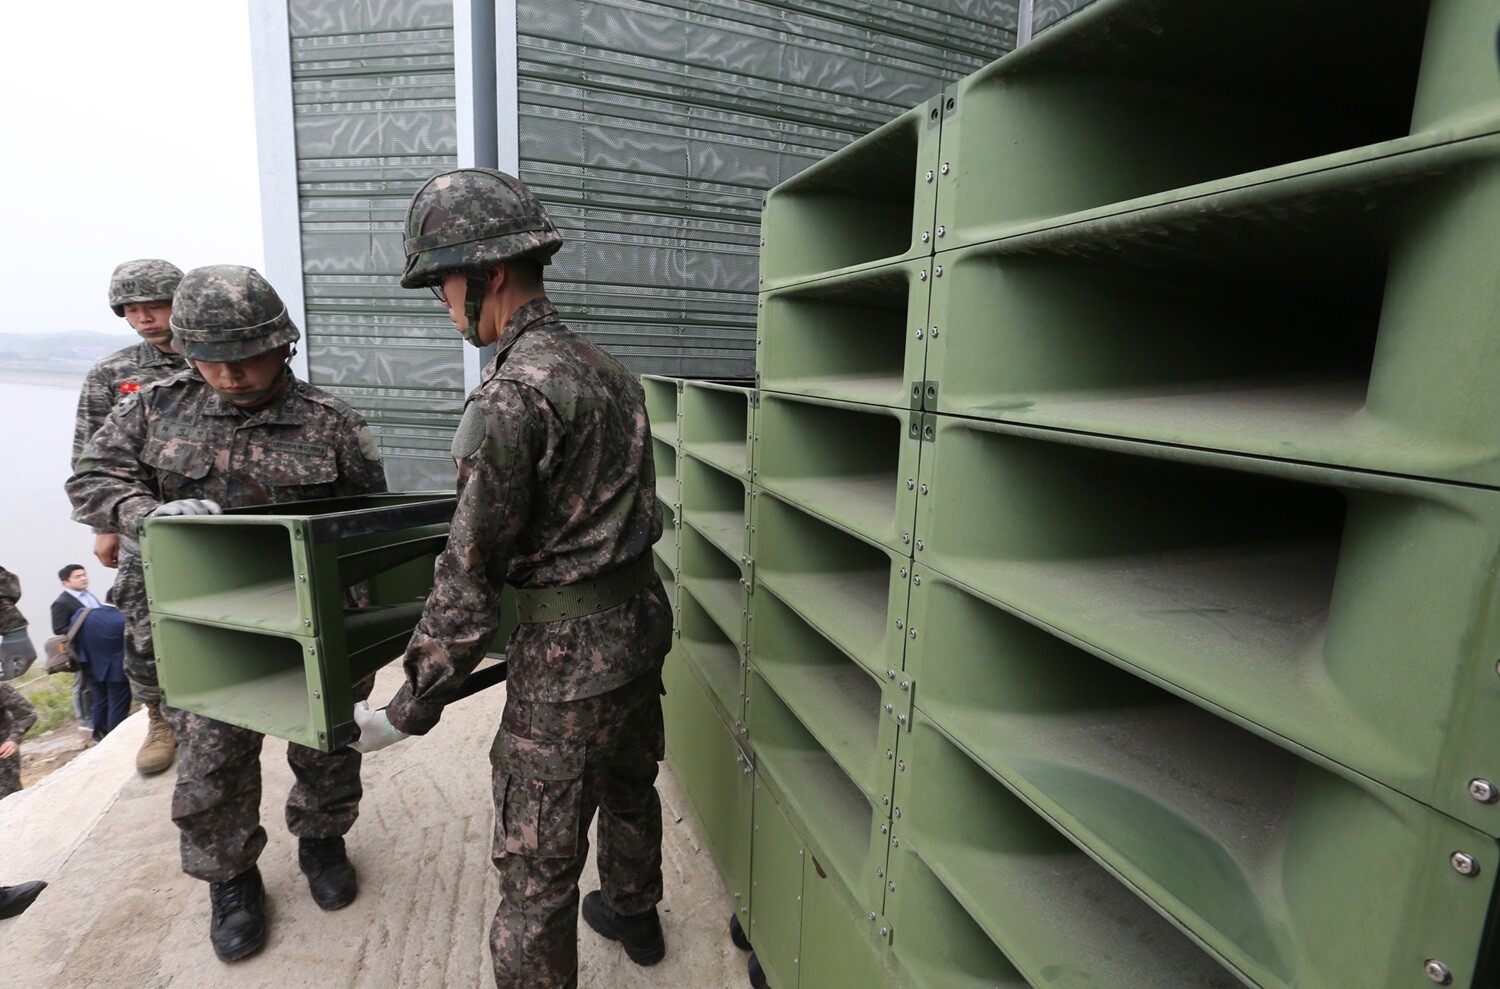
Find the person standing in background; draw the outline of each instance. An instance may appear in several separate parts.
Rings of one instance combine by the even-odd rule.
[[[36,658],[36,652],[30,639],[28,623],[17,607],[21,594],[21,584],[17,575],[0,566],[0,680],[15,679],[27,671]]]
[[[138,393],[143,386],[170,377],[187,367],[186,360],[173,350],[170,322],[173,296],[183,277],[181,269],[162,259],[142,259],[121,263],[110,276],[109,303],[116,316],[124,318],[142,340],[101,359],[88,373],[80,394],[72,453],[75,471],[85,445],[121,401]],[[158,683],[139,549],[133,537],[95,528],[95,555],[105,567],[120,569],[114,585],[114,599],[127,621],[124,664],[132,695],[148,710],[148,733],[136,758],[136,770],[144,776],[160,772],[173,765],[178,742],[160,711],[161,693]]]
[[[86,569],[80,564],[68,564],[59,570],[58,574],[63,590],[51,604],[51,620],[54,635],[66,635],[79,609],[87,608],[91,611],[102,607],[102,602],[88,590],[89,578]],[[88,679],[81,670],[74,675],[73,706],[74,718],[80,728],[90,732],[97,741],[98,737],[93,720],[93,699]],[[85,617],[79,632],[81,634],[89,619]]]
[[[26,733],[36,721],[36,710],[14,686],[6,682],[0,682],[0,800],[22,789],[20,774],[20,744]]]
[[[95,742],[100,741],[128,716],[131,697],[129,684],[123,666],[127,618],[111,603],[108,593],[104,605],[88,615],[74,640],[80,676],[87,677],[89,694],[92,699],[92,737]]]

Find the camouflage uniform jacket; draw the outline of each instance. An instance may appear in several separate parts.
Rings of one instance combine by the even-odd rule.
[[[101,359],[92,366],[80,391],[71,459],[75,469],[86,442],[103,424],[113,409],[122,399],[139,391],[144,385],[165,379],[179,372],[187,366],[184,358],[176,354],[162,352],[143,339]]]
[[[224,400],[191,369],[148,387],[121,405],[87,444],[67,488],[76,521],[134,538],[140,521],[162,503],[187,498],[212,499],[225,508],[278,503],[386,491],[386,478],[373,437],[361,415],[342,401],[294,377],[276,400],[264,408],[245,411]]]
[[[11,632],[29,624],[16,606],[21,594],[20,577],[0,566],[0,634]]]
[[[641,385],[611,357],[558,322],[557,310],[544,296],[521,307],[506,324],[484,381],[469,397],[452,449],[458,468],[458,505],[445,551],[437,558],[434,586],[404,658],[407,681],[386,710],[394,726],[409,733],[426,733],[439,719],[443,701],[478,664],[497,629],[501,586],[555,587],[611,572],[640,558],[661,535],[651,445]],[[602,694],[657,668],[670,643],[670,612],[658,591],[641,593],[627,603],[586,617],[518,626],[506,646],[509,694],[533,701],[560,702]]]
[[[0,742],[9,741],[19,744],[36,719],[37,715],[34,707],[14,686],[7,682],[0,681]]]

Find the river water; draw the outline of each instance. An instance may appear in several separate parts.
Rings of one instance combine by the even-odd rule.
[[[16,378],[0,379],[0,564],[21,577],[23,593],[20,609],[31,622],[33,643],[39,646],[50,633],[49,605],[61,590],[56,573],[65,564],[80,563],[89,569],[92,590],[101,595],[113,583],[114,571],[104,568],[92,555],[93,535],[89,529],[70,520],[70,505],[62,486],[70,473],[70,455],[80,381],[28,381]]]

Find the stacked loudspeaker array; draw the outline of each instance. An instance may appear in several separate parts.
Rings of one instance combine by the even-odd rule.
[[[772,191],[766,205],[755,385],[647,379],[663,490],[676,507],[676,540],[658,549],[677,582],[678,645],[670,668],[669,749],[772,986],[1409,987],[1490,985],[1500,828],[1500,586],[1500,339],[1495,270],[1500,257],[1500,12],[1488,1],[1105,0]]]

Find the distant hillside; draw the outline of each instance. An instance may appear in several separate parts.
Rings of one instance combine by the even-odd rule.
[[[70,333],[0,333],[0,374],[7,380],[81,378],[96,360],[138,340],[134,335],[104,333],[95,331],[79,331]]]

